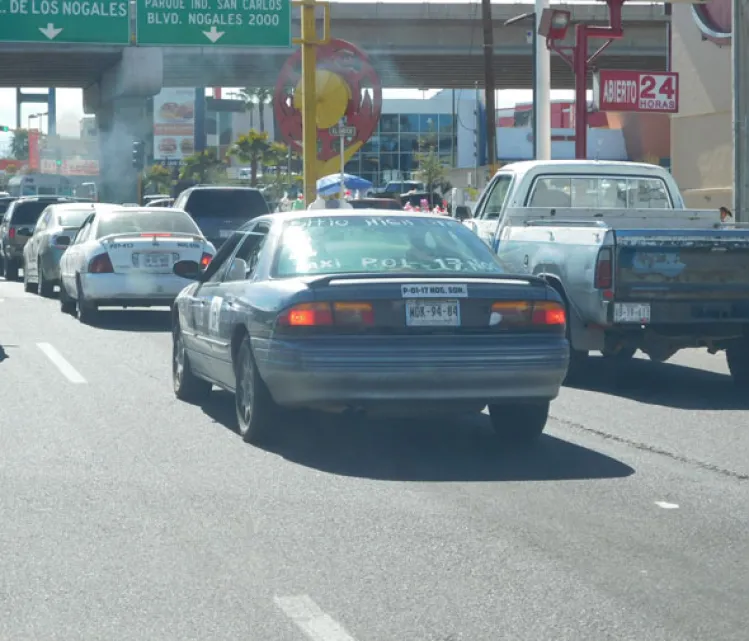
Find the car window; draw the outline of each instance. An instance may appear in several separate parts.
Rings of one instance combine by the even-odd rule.
[[[263,247],[267,238],[269,227],[267,224],[261,224],[253,228],[252,232],[248,233],[239,248],[233,259],[239,258],[246,262],[247,268],[245,273],[244,280],[250,279],[254,273]]]
[[[64,209],[57,217],[56,222],[59,227],[68,228],[77,228],[81,226],[85,220],[92,212],[90,208],[85,210],[74,210]]]
[[[463,274],[488,273],[504,273],[496,256],[477,236],[459,222],[449,219],[420,218],[407,216],[389,217],[381,215],[374,217],[360,215],[294,219],[285,223],[271,275],[282,278],[310,274],[408,272],[413,273],[431,273],[438,272]]]
[[[35,226],[43,211],[50,205],[50,201],[17,201],[12,212],[11,224],[18,226]]]
[[[644,177],[561,175],[538,178],[534,183],[528,206],[533,207],[590,208],[642,209],[657,208],[673,208],[666,184],[661,178]]]
[[[485,202],[485,206],[480,218],[490,220],[499,218],[503,210],[504,205],[512,180],[512,175],[501,175],[497,177]]]
[[[52,214],[52,210],[48,207],[42,214],[39,219],[36,226],[34,233],[36,234],[41,232],[45,230],[49,223]]]
[[[201,235],[200,230],[190,216],[184,212],[178,210],[148,211],[142,211],[131,209],[104,214],[100,215],[96,237],[101,238],[114,234],[170,233],[180,233]]]
[[[222,218],[231,217],[251,219],[270,212],[266,200],[258,190],[250,189],[198,189],[191,193],[184,208],[188,213],[197,218]]]
[[[207,267],[204,274],[204,283],[210,283],[215,284],[221,281],[230,256],[232,256],[238,244],[245,238],[246,232],[241,232],[237,231],[232,234],[221,246],[216,254]]]
[[[80,244],[86,242],[92,227],[93,221],[89,221],[89,222],[82,226],[79,230],[72,244]]]

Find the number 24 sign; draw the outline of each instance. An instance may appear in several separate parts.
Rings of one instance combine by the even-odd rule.
[[[599,87],[597,95],[599,111],[677,113],[679,109],[679,74],[672,72],[658,72],[654,73],[628,70],[600,70],[598,81]]]

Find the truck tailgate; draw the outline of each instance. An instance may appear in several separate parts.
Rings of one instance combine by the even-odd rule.
[[[616,300],[639,299],[707,299],[748,298],[748,230],[717,229],[713,230],[632,230],[615,232],[616,258],[615,295]]]

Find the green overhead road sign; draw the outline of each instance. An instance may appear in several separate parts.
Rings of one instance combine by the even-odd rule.
[[[0,42],[20,42],[41,43],[45,42],[116,45],[129,45],[129,29],[128,0],[0,0]]]
[[[171,46],[244,47],[289,47],[291,43],[291,0],[137,0],[137,30],[136,41],[138,45]]]

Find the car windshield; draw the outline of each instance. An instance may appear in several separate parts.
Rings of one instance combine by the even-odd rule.
[[[57,217],[57,222],[58,226],[65,228],[80,227],[88,215],[92,214],[92,209],[88,209],[86,210],[66,210],[60,213]]]
[[[454,220],[407,216],[360,215],[308,217],[287,221],[284,226],[272,276],[281,278],[315,274],[408,272],[413,273],[451,273],[467,275],[481,273],[503,273],[503,269],[493,253],[480,239],[467,228]]]
[[[194,221],[185,213],[178,210],[147,211],[131,210],[103,214],[98,224],[97,239],[114,234],[169,233],[179,233],[200,235],[201,233]]]

